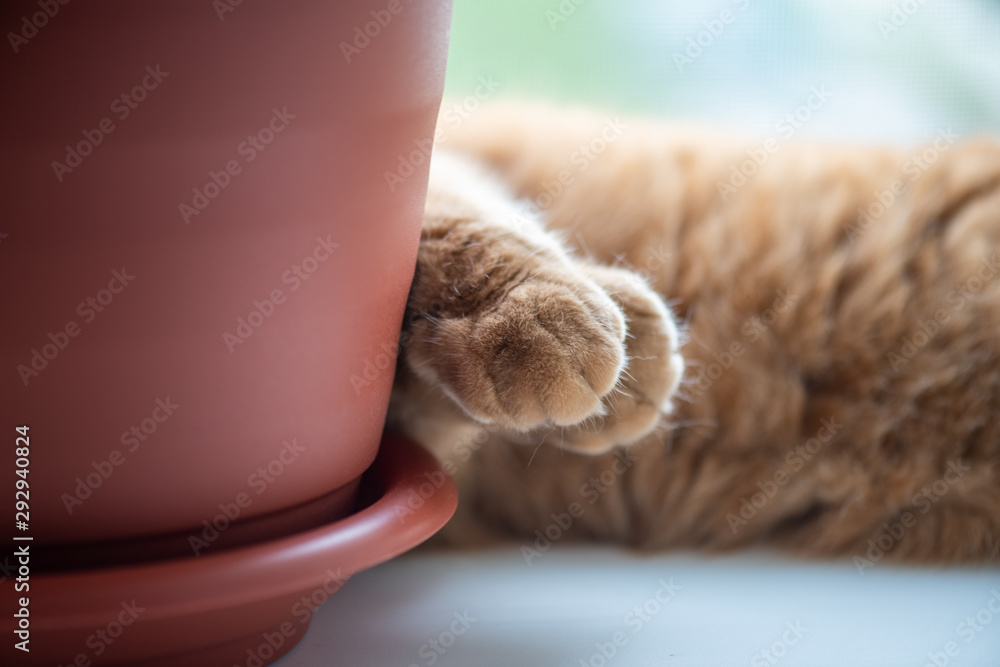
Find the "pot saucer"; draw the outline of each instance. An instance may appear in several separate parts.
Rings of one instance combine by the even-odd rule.
[[[349,516],[360,504],[359,486],[362,478],[360,476],[347,484],[320,497],[292,507],[247,519],[225,514],[222,510],[234,509],[233,515],[240,511],[233,501],[226,507],[220,505],[216,516],[194,529],[162,535],[148,535],[126,540],[40,545],[32,558],[33,570],[48,574],[136,565],[149,562],[181,559],[192,555],[199,556],[239,547],[268,542],[331,524],[337,520]]]
[[[240,665],[263,667],[291,650],[307,631],[314,609],[337,591],[350,576],[411,549],[441,528],[455,511],[458,497],[453,483],[430,453],[404,436],[385,434],[377,457],[362,481],[361,496],[375,499],[373,503],[346,518],[287,537],[210,554],[137,565],[32,576],[30,582],[30,653],[17,652],[10,641],[3,648],[5,664],[120,665],[151,667]]]

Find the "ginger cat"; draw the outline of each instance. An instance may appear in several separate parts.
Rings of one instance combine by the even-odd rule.
[[[459,512],[442,534],[447,543],[472,544],[499,537],[518,539],[528,560],[559,538],[608,540],[650,549],[681,547],[725,549],[762,543],[811,555],[853,557],[861,569],[883,558],[923,562],[1000,561],[1000,143],[987,139],[959,141],[947,131],[913,150],[745,140],[714,132],[567,110],[508,105],[483,109],[457,127],[439,128],[416,270],[405,319],[389,424],[432,448],[460,484]]]

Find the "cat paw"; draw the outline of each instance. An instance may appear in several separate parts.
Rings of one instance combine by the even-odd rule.
[[[636,274],[620,269],[596,266],[574,258],[531,216],[521,215],[500,188],[491,188],[487,176],[469,163],[439,159],[437,179],[432,169],[413,284],[409,295],[401,340],[403,377],[415,376],[425,410],[456,415],[455,408],[480,423],[497,425],[515,439],[536,443],[554,433],[553,441],[563,447],[593,453],[638,440],[658,425],[679,383],[683,367],[676,326],[665,304]]]
[[[616,387],[625,363],[625,318],[621,308],[605,291],[574,264],[555,243],[533,247],[530,239],[507,233],[494,236],[489,229],[467,225],[463,233],[455,232],[422,241],[415,282],[410,294],[408,325],[404,330],[406,363],[418,376],[438,387],[474,420],[522,433],[545,425],[564,427],[603,415],[607,405],[604,400]]]
[[[604,413],[603,398],[614,389],[625,361],[625,322],[620,308],[595,285],[582,276],[565,284],[535,277],[510,287],[500,299],[462,317],[427,320],[415,327],[410,356],[413,365],[431,373],[435,381],[475,420],[522,432],[546,424],[567,426]]]

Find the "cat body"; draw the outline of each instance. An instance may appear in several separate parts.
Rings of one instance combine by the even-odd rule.
[[[518,539],[529,548],[566,537],[613,541],[650,549],[681,547],[721,549],[764,544],[805,554],[947,562],[1000,560],[1000,144],[989,139],[961,141],[946,132],[913,149],[753,141],[712,131],[575,111],[509,105],[486,108],[446,132],[434,156],[416,272],[405,318],[389,422],[433,449],[460,483],[460,510],[442,535],[449,543],[471,544],[499,537]]]

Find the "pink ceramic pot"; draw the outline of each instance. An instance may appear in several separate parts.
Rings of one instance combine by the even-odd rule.
[[[326,518],[350,511],[359,476],[376,455],[393,374],[395,346],[416,253],[432,130],[442,93],[450,1],[344,0],[172,0],[159,2],[32,0],[3,3],[0,25],[9,33],[2,58],[3,180],[2,297],[3,419],[11,449],[19,425],[30,427],[30,523],[25,533],[39,546],[171,535],[201,554],[220,544],[232,526],[326,496]],[[3,462],[3,487],[13,494],[15,458]],[[2,506],[13,526],[13,501]]]

